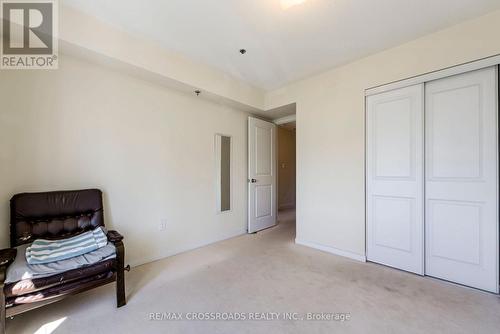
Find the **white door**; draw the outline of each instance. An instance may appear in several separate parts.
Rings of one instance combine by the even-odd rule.
[[[275,225],[277,213],[276,202],[276,126],[272,123],[249,117],[248,126],[248,157],[249,207],[248,232],[253,233],[258,231]]]
[[[368,260],[423,275],[423,215],[423,85],[414,86],[388,92],[367,98],[367,159],[366,163],[367,255]]]
[[[497,189],[498,185],[497,90],[496,68],[489,68],[476,71],[428,83],[426,87],[426,213],[426,274],[432,276],[493,292],[498,292],[498,200]]]

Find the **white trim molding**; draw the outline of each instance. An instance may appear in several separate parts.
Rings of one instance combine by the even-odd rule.
[[[365,90],[365,96],[369,96],[389,91],[423,83],[436,80],[455,75],[477,70],[492,66],[500,65],[500,55],[495,55],[493,56],[465,63],[439,70],[413,77],[378,86],[369,88]]]
[[[334,247],[321,245],[313,242],[304,241],[297,238],[296,238],[294,243],[304,246],[308,247],[322,251],[332,254],[348,258],[354,260],[362,262],[366,262],[366,256],[349,251],[342,250]]]

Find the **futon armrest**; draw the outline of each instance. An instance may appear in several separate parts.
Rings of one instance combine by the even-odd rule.
[[[9,249],[4,249],[0,250],[0,266],[6,265],[7,266],[15,260],[17,253],[17,249],[13,248],[7,248]]]
[[[107,234],[108,241],[109,241],[112,243],[117,243],[123,240],[123,236],[118,232],[114,230],[109,230]]]
[[[124,271],[130,271],[130,265],[124,266],[125,257],[125,249],[124,245],[122,241],[123,237],[119,232],[112,230],[107,232],[108,241],[114,244],[116,248],[116,263],[117,279],[118,285],[123,285],[124,279]],[[121,294],[118,303],[119,307],[124,305],[125,301],[124,291],[122,291],[122,296]]]
[[[7,267],[15,260],[17,254],[17,250],[13,248],[8,248],[10,249],[4,249],[0,250],[0,285],[4,285],[3,284],[5,280]]]

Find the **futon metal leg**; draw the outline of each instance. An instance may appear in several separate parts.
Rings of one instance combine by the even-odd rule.
[[[2,284],[0,284],[0,334],[5,334],[6,313],[6,308],[4,290],[4,285]]]
[[[124,267],[124,246],[122,241],[115,244],[117,254],[116,255],[117,264],[116,275],[116,289],[117,307],[121,307],[126,305],[125,286]]]

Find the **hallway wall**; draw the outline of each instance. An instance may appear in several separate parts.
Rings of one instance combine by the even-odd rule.
[[[296,188],[296,147],[295,130],[290,130],[282,127],[278,127],[278,174],[278,209],[280,210],[288,208],[295,208]]]

